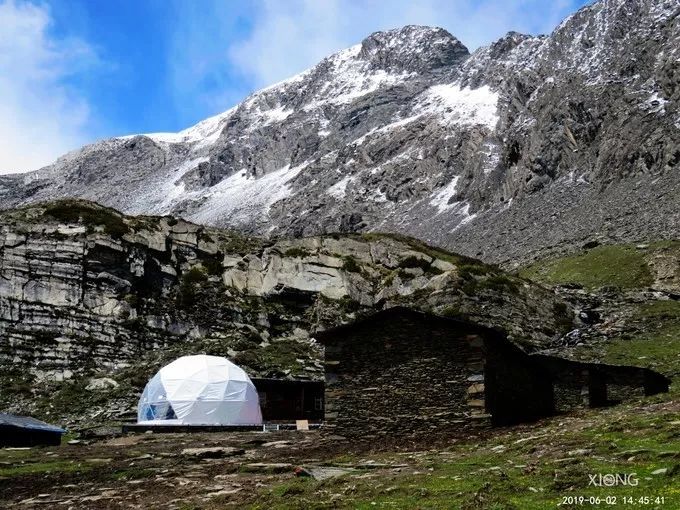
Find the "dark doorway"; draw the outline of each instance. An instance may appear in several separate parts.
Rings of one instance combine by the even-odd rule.
[[[300,419],[315,420],[322,420],[324,416],[324,383],[320,381],[308,381],[253,378],[252,381],[258,392],[263,421],[292,421]]]

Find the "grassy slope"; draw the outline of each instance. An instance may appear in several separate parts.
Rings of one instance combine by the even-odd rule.
[[[603,355],[605,361],[616,364],[634,364],[653,368],[675,379],[680,378],[680,301],[653,301],[637,305],[634,318],[634,322],[637,332],[633,334],[629,334],[612,337],[604,346]]]
[[[645,287],[652,283],[652,276],[643,254],[633,246],[599,246],[584,253],[552,260],[540,261],[520,271],[520,275],[529,279],[551,285],[570,283],[575,283],[589,289],[605,286],[615,286],[623,288],[632,288]]]
[[[540,261],[520,271],[521,276],[549,285],[575,283],[589,290],[605,287],[619,287],[623,292],[638,289],[644,289],[654,285],[654,272],[653,261],[663,257],[680,273],[680,241],[661,241],[641,249],[631,245],[600,246],[582,253],[566,257]],[[612,334],[603,345],[581,347],[574,350],[575,357],[589,359],[618,364],[631,364],[650,367],[674,378],[680,377],[680,302],[668,300],[632,302],[625,306],[629,307],[626,332]]]

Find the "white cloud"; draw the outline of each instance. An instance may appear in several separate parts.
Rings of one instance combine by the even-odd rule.
[[[51,17],[47,6],[11,0],[0,1],[0,173],[20,172],[38,168],[51,162],[64,153],[81,145],[88,140],[87,127],[90,120],[90,109],[88,104],[67,81],[90,68],[97,59],[91,47],[79,39],[54,37],[50,32]]]
[[[562,18],[574,10],[570,0],[559,0],[548,2],[537,0],[404,0],[291,0],[284,2],[277,0],[262,0],[254,12],[253,28],[247,38],[232,45],[229,52],[231,62],[258,88],[284,79],[313,65],[325,56],[356,43],[373,32],[412,24],[439,26],[445,28],[464,43],[471,50],[495,40],[511,30],[537,34],[551,31]]]

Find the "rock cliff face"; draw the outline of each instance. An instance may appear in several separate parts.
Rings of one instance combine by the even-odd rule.
[[[110,139],[84,147],[33,173],[0,178],[0,203],[6,207],[58,197],[83,197],[130,213],[173,214],[201,224],[237,227],[250,233],[269,236],[302,236],[333,232],[393,231],[403,233],[489,261],[510,263],[554,251],[570,250],[590,240],[620,241],[677,236],[680,150],[679,4],[674,0],[600,0],[569,17],[548,36],[534,37],[513,33],[471,54],[456,38],[442,29],[411,26],[371,35],[357,45],[329,57],[302,74],[254,94],[233,109],[177,134],[162,133]]]
[[[313,339],[315,331],[352,321],[398,303],[445,316],[469,317],[477,322],[501,328],[528,350],[551,344],[570,330],[578,319],[575,310],[549,291],[477,261],[426,246],[412,239],[373,234],[321,236],[291,240],[265,241],[168,217],[125,217],[112,210],[85,201],[58,201],[6,211],[0,217],[0,393],[3,407],[18,410],[48,409],[60,401],[49,392],[98,392],[111,389],[122,399],[125,412],[136,402],[137,392],[159,365],[185,353],[203,352],[228,356],[257,376],[317,378],[322,375],[321,354]],[[72,413],[88,400],[68,393],[63,397]],[[119,410],[108,401],[107,412]]]

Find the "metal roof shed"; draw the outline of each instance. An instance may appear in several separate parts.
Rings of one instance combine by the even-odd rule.
[[[58,446],[61,442],[61,438],[66,430],[49,424],[31,417],[20,416],[4,413],[0,413],[0,447]]]

